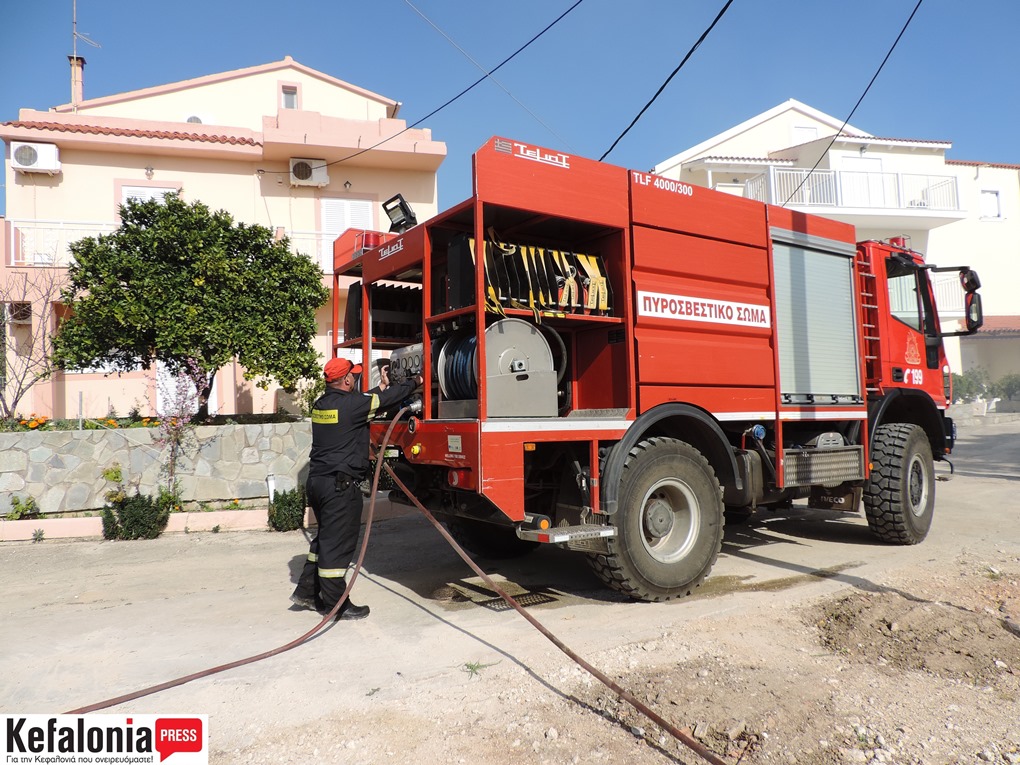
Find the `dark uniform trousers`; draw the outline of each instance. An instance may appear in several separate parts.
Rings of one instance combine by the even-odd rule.
[[[310,546],[310,550],[294,595],[314,601],[326,610],[332,610],[346,588],[346,574],[356,549],[363,509],[363,497],[357,482],[346,476],[309,476],[306,486],[307,495],[318,525],[318,531]]]

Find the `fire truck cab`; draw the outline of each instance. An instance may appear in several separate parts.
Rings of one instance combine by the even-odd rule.
[[[473,197],[424,223],[403,229],[399,197],[384,205],[396,223],[392,232],[347,231],[335,242],[334,334],[337,352],[388,353],[392,379],[422,373],[426,381],[395,428],[386,457],[402,482],[472,550],[490,556],[519,554],[545,542],[583,552],[604,583],[639,600],[660,600],[687,594],[707,576],[721,549],[725,516],[805,498],[813,505],[855,512],[862,505],[872,531],[883,541],[911,545],[923,540],[933,519],[935,489],[934,464],[953,449],[950,372],[941,338],[975,331],[982,323],[978,276],[968,268],[935,269],[901,240],[856,243],[853,226],[522,143],[496,137],[475,154]],[[965,328],[948,332],[941,328],[930,273],[956,270],[965,300]],[[377,422],[371,433],[377,447],[389,422]],[[343,287],[353,278],[341,316]]]

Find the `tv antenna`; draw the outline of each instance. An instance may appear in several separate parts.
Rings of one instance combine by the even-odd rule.
[[[72,45],[73,55],[72,78],[71,88],[72,94],[72,110],[76,113],[78,102],[78,95],[81,91],[80,80],[82,69],[77,54],[77,43],[79,39],[95,48],[101,48],[100,44],[91,39],[86,35],[77,31],[77,0],[72,0]]]

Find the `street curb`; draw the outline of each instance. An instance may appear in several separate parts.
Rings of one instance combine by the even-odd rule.
[[[16,520],[0,519],[0,543],[31,541],[37,529],[43,531],[43,540],[62,539],[87,539],[102,538],[102,519],[98,517],[80,518],[40,518]],[[171,513],[167,526],[164,533],[180,533],[209,532],[218,526],[220,531],[269,530],[266,508],[250,510],[227,510],[223,511]],[[377,521],[406,516],[415,513],[414,508],[394,503],[381,497],[377,501],[375,515]],[[316,527],[311,511],[306,509],[305,528]],[[367,500],[361,523],[367,521]]]

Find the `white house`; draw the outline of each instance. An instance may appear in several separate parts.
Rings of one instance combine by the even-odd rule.
[[[946,342],[952,368],[957,372],[979,366],[986,369],[993,380],[1005,374],[1020,372],[1020,171],[1020,166],[946,159],[951,141],[877,137],[792,99],[658,163],[652,172],[703,186],[844,221],[855,226],[860,240],[908,236],[912,248],[926,254],[926,262],[944,266],[967,265],[979,271],[986,327],[973,336]],[[962,316],[956,285],[935,281],[944,321]]]

